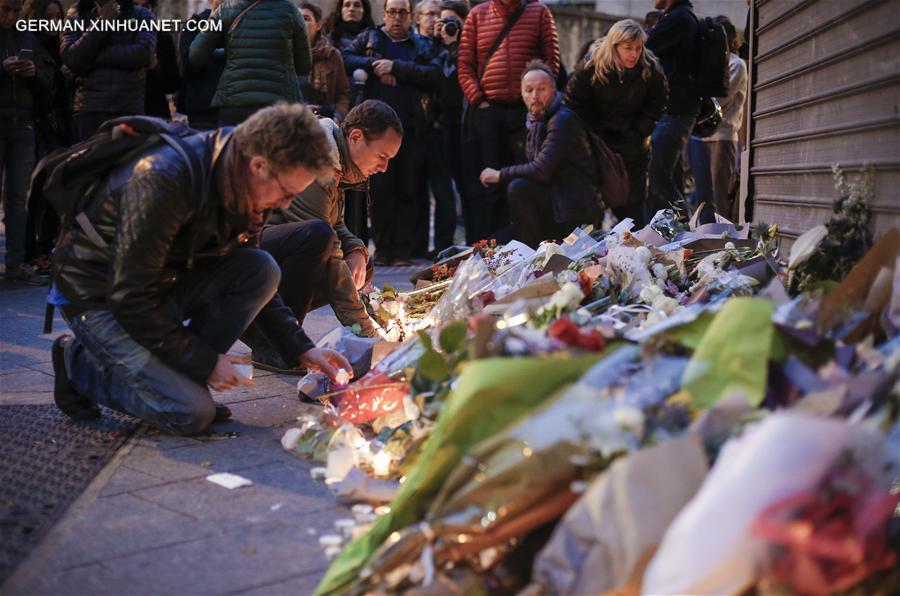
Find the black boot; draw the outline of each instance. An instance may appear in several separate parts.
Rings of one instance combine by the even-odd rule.
[[[286,362],[277,349],[258,325],[254,321],[239,339],[252,349],[251,360],[254,367],[261,370],[297,376],[303,376],[308,372],[297,364],[292,365]]]
[[[97,419],[101,416],[100,409],[89,398],[78,393],[72,384],[65,367],[65,346],[72,341],[72,337],[68,335],[61,335],[53,342],[51,350],[52,362],[55,377],[54,384],[54,400],[58,408],[68,416],[74,419],[83,420]]]

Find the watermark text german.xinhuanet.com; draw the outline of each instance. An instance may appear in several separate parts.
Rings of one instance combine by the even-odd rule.
[[[87,32],[175,32],[186,31],[191,32],[222,31],[222,21],[200,20],[158,19],[154,20],[136,19],[111,20],[103,19],[75,20],[23,19],[16,22],[16,29],[20,32],[82,33]]]

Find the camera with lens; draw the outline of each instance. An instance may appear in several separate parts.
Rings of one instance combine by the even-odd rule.
[[[446,35],[450,37],[454,37],[458,34],[460,26],[457,20],[453,18],[445,18],[447,19],[442,19],[438,22],[443,25],[443,30]]]

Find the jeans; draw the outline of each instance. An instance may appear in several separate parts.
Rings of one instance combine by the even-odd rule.
[[[490,105],[477,111],[478,133],[481,140],[483,166],[499,170],[504,167],[525,162],[524,152],[526,113],[525,105]],[[485,190],[480,212],[476,219],[479,238],[499,237],[497,232],[508,226],[510,221],[509,209],[503,186],[495,183]]]
[[[558,223],[555,218],[553,207],[551,202],[552,192],[551,186],[523,178],[515,178],[508,185],[507,194],[514,230],[514,237],[535,249],[542,241],[550,239],[558,240],[567,236],[578,222],[566,222]]]
[[[6,230],[6,250],[5,263],[8,270],[23,264],[25,256],[25,244],[27,220],[27,199],[31,176],[35,163],[35,132],[31,125],[0,125],[0,173],[4,182],[3,193],[4,219]]]
[[[264,228],[260,238],[260,246],[273,257],[281,269],[281,280],[278,291],[283,301],[292,311],[301,325],[312,307],[314,298],[325,276],[327,266],[338,245],[338,239],[334,230],[327,222],[320,220],[310,220],[301,222],[280,224]]]
[[[694,179],[695,190],[691,198],[691,204],[696,207],[702,202],[706,204],[700,216],[700,223],[711,223],[715,221],[714,213],[732,221],[736,221],[731,193],[737,168],[737,141],[704,141],[692,136],[688,143],[692,175]]]
[[[651,137],[651,156],[648,168],[649,188],[645,212],[648,223],[658,210],[671,207],[687,213],[687,205],[675,177],[681,178],[680,172],[676,172],[680,157],[696,120],[696,115],[681,115],[665,114],[657,123]]]
[[[192,434],[202,430],[213,420],[215,404],[206,386],[167,365],[162,359],[132,338],[109,310],[88,310],[66,319],[76,338],[65,349],[66,369],[76,391],[97,403],[142,419],[156,427],[177,434]],[[262,250],[241,248],[222,258],[198,262],[194,269],[188,271],[168,298],[184,319],[190,319],[189,329],[218,353],[225,353],[277,291],[280,271],[272,257]]]

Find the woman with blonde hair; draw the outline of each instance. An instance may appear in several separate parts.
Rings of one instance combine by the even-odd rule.
[[[665,76],[655,57],[645,46],[646,34],[635,20],[627,19],[613,24],[606,36],[593,43],[588,53],[575,69],[567,86],[565,103],[579,115],[586,126],[603,139],[612,150],[622,155],[629,175],[630,191],[627,206],[613,210],[618,218],[633,217],[638,228],[644,225],[643,204],[646,198],[646,176],[649,157],[650,136],[666,105],[668,90]]]

